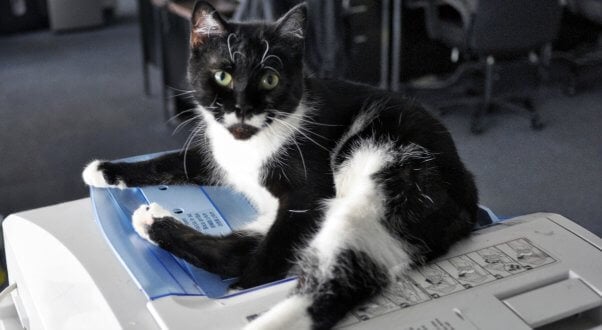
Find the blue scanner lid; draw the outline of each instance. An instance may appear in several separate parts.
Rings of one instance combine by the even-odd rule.
[[[212,298],[225,296],[234,279],[225,279],[194,266],[139,237],[132,227],[131,216],[140,205],[154,202],[171,211],[182,222],[208,235],[222,235],[230,233],[233,228],[239,228],[255,218],[256,211],[244,196],[225,187],[187,186],[150,186],[142,188],[117,189],[91,188],[91,196],[96,214],[96,219],[109,243],[125,267],[149,299],[155,299],[168,295],[205,295]]]

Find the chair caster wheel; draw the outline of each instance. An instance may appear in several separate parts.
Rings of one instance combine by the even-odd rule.
[[[483,126],[479,123],[471,123],[470,129],[471,133],[475,135],[479,135],[483,133],[484,131],[484,130]]]
[[[538,118],[535,118],[531,120],[531,128],[534,130],[542,130],[545,126],[543,122]]]
[[[567,86],[564,90],[564,94],[571,97],[575,96],[577,94],[576,87],[574,86]]]

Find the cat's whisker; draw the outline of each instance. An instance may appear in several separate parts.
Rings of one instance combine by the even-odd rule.
[[[307,139],[313,143],[317,146],[327,151],[331,151],[329,149],[323,146],[310,137],[298,128],[291,124],[283,120],[281,120],[277,118],[272,118],[275,120],[278,122],[279,122],[292,130],[297,132],[302,135]]]
[[[195,110],[195,108],[191,108],[182,111],[172,116],[164,122],[167,123],[171,122],[170,121],[174,120],[183,115],[189,112],[191,112]]]
[[[292,182],[288,176],[286,175],[286,171],[282,170],[283,167],[287,167],[283,160],[279,157],[275,157],[273,160],[275,165],[281,170],[281,173],[284,177],[289,183],[293,183]],[[282,136],[276,132],[272,126],[267,126],[267,132],[272,138],[277,139],[282,139]],[[287,156],[288,156],[288,151],[286,150],[282,153]],[[306,171],[304,167],[305,173]]]
[[[295,117],[305,122],[316,125],[320,126],[333,127],[341,127],[344,125],[336,124],[327,124],[314,121],[308,118],[312,118],[305,115],[293,113],[288,113],[284,112],[274,109],[266,109],[269,111],[279,115]]]
[[[295,128],[299,130],[300,131],[302,131],[306,133],[311,134],[317,137],[319,137],[327,141],[330,141],[330,138],[325,137],[303,126],[300,126]],[[299,118],[301,121],[302,123],[303,121],[303,119]],[[277,118],[272,118],[275,119]]]
[[[294,138],[293,137],[292,141],[295,145],[299,153],[304,171],[304,176],[306,180],[307,178],[307,170],[305,160],[302,152],[298,144]]]
[[[204,108],[209,109],[217,109],[217,105],[216,107],[215,105],[217,101],[218,96],[217,93],[211,103],[207,106],[203,106]]]
[[[195,134],[198,130],[198,126],[197,126],[188,133],[188,137],[186,137],[186,141],[184,143],[184,147],[185,147],[189,144],[189,140],[191,140],[193,138]],[[195,118],[193,119],[197,119],[199,118]]]
[[[177,125],[172,134],[173,135],[174,135],[182,128],[188,124],[195,121],[196,120],[200,120],[201,118],[201,116],[197,115],[182,122],[178,125]]]
[[[306,120],[305,116],[296,114],[283,112],[277,111],[273,111],[274,113],[282,118],[290,117],[301,120]]]
[[[170,98],[174,98],[184,96],[182,95],[192,96],[195,91],[194,90],[192,91],[186,91],[176,94],[170,95]]]
[[[183,164],[185,176],[188,180],[189,178],[187,167],[187,154],[190,147],[194,139],[201,130],[201,126],[197,126],[194,130],[192,130],[187,139],[184,145],[184,149]]]
[[[312,131],[305,127],[301,125],[302,126],[296,127],[300,130],[306,133],[311,134],[315,136],[326,140],[329,141],[330,139],[313,131]]]
[[[197,90],[185,90],[176,88],[172,86],[169,86],[168,84],[167,88],[171,89],[169,90],[174,90],[180,92],[194,92]]]
[[[302,165],[303,166],[304,174],[305,179],[307,179],[307,169],[305,160],[303,154],[299,145],[293,136],[290,140],[292,141],[296,148],[299,154]],[[284,127],[290,130],[290,131],[294,133],[294,129],[291,127],[286,126]],[[285,177],[290,182],[291,182],[289,178],[286,175],[284,171],[282,171]],[[278,164],[282,165],[286,165],[281,162]]]

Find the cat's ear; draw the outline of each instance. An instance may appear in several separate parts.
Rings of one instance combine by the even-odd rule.
[[[216,36],[223,36],[226,32],[226,23],[225,21],[212,5],[204,1],[196,1],[191,18],[191,23],[190,44],[193,49],[202,45],[210,38]]]
[[[276,22],[276,30],[282,37],[301,40],[305,39],[306,28],[307,12],[307,8],[305,2],[297,5],[291,9]]]

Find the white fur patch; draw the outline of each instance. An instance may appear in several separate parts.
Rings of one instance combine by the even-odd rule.
[[[116,188],[123,189],[127,188],[126,184],[123,181],[119,180],[117,185],[112,185],[107,182],[104,177],[102,172],[98,168],[103,161],[99,160],[94,160],[86,166],[82,174],[83,181],[88,185],[99,188]]]
[[[291,296],[284,301],[278,304],[268,311],[260,316],[245,327],[244,330],[271,330],[292,329],[296,330],[311,329],[312,323],[311,319],[307,311],[312,302],[310,298],[306,296]]]
[[[324,278],[328,278],[337,256],[342,250],[347,249],[365,252],[377,263],[389,270],[392,274],[402,268],[407,268],[411,261],[406,249],[380,222],[385,214],[384,195],[371,176],[393,160],[391,144],[375,144],[371,142],[365,142],[353,150],[351,158],[340,165],[335,173],[336,197],[329,201],[324,221],[319,231],[310,243],[309,248],[317,252],[320,263],[320,275]]]
[[[252,116],[246,119],[245,118],[245,123],[249,125],[253,126],[257,128],[262,128],[263,124],[265,123],[266,117],[267,115],[264,113],[260,113],[262,114],[254,115]]]
[[[150,227],[154,222],[156,218],[170,217],[174,217],[170,212],[164,209],[156,203],[152,203],[149,205],[142,205],[133,213],[132,218],[132,225],[134,229],[139,236],[152,243],[156,245],[156,243],[149,238],[148,231]]]
[[[257,128],[260,129],[262,128],[265,122],[266,118],[266,113],[261,113],[263,114],[253,115],[245,119],[244,123]],[[223,124],[225,127],[229,127],[233,125],[242,123],[242,120],[233,112],[224,114],[223,120]]]
[[[269,126],[261,129],[257,133],[247,140],[236,140],[225,126],[216,121],[212,113],[200,106],[200,110],[207,125],[206,133],[208,138],[211,152],[217,164],[223,172],[223,181],[247,196],[258,211],[258,219],[244,228],[264,234],[268,231],[276,217],[279,205],[279,201],[262,185],[263,175],[262,170],[267,163],[277,157],[283,146],[294,138],[294,132],[288,125],[299,127],[306,109],[301,103],[294,115],[283,119],[287,124],[276,121],[272,122]]]
[[[335,165],[334,161],[343,146],[350,138],[358,133],[371,123],[373,119],[377,116],[379,108],[379,104],[377,103],[372,107],[365,111],[359,114],[353,121],[351,126],[340,139],[337,143],[331,154],[331,168],[334,169]]]
[[[239,123],[240,121],[234,112],[229,112],[231,113],[225,113],[223,118],[224,126],[228,127]]]
[[[375,191],[374,183],[371,176],[384,167],[385,165],[393,160],[393,149],[391,144],[377,144],[364,141],[361,145],[355,147],[350,158],[345,161],[336,169],[334,177],[336,192],[336,197],[344,197],[353,193],[357,195],[371,194]]]

